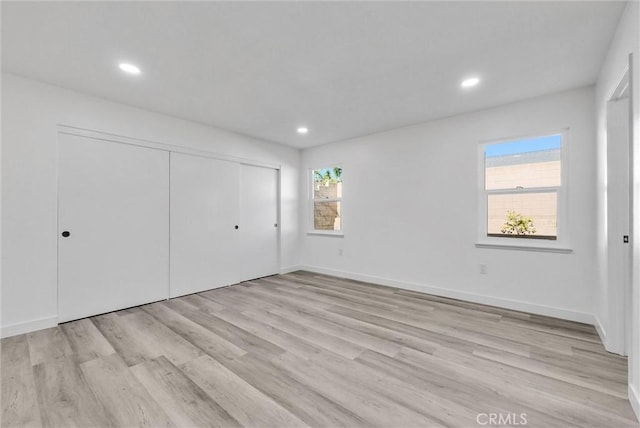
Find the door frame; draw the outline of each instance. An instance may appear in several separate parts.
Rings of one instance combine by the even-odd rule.
[[[632,54],[630,54],[628,63],[625,67],[621,77],[607,99],[607,112],[610,102],[627,102],[627,126],[628,172],[627,177],[628,213],[628,224],[622,225],[627,231],[629,241],[625,250],[624,271],[620,276],[621,284],[612,284],[608,282],[609,275],[607,273],[607,282],[608,298],[614,302],[622,302],[622,307],[618,309],[623,313],[618,317],[612,317],[611,308],[609,304],[607,317],[610,323],[606,346],[607,350],[623,355],[628,355],[631,345],[632,323],[632,304],[633,268],[633,243],[634,229],[638,227],[633,214],[634,198],[634,146],[633,123],[632,80]],[[607,264],[607,270],[613,268]],[[620,235],[617,239],[623,239]],[[609,233],[607,225],[607,234]]]

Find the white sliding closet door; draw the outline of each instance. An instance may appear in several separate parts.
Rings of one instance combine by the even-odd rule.
[[[240,168],[240,195],[241,259],[242,281],[273,275],[279,273],[278,204],[279,198],[279,175],[278,170],[242,164]]]
[[[239,207],[239,164],[210,158],[177,153],[171,153],[171,218],[170,239],[171,255],[170,259],[171,297],[175,297],[215,288],[240,282],[239,247],[238,213]]]
[[[164,299],[168,296],[169,276],[169,234],[169,152],[59,133],[59,235],[59,258],[58,275],[59,297],[59,321],[62,322]]]

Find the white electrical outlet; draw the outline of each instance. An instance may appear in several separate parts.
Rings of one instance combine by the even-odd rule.
[[[487,274],[487,265],[485,264],[479,264],[479,273],[485,275],[483,274]]]

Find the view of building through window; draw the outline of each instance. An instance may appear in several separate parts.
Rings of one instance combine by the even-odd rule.
[[[503,143],[487,144],[485,148],[485,185],[487,216],[487,236],[504,236],[524,238],[557,239],[558,199],[558,192],[561,185],[561,155],[562,134],[525,139]]]
[[[312,170],[312,176],[313,192],[312,196],[313,210],[313,229],[325,231],[341,231],[342,179],[342,167],[332,167]]]

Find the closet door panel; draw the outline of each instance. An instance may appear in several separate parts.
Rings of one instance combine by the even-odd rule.
[[[59,134],[59,178],[58,182],[59,224],[58,236],[59,242],[58,290],[59,322],[68,321],[167,298],[169,286],[169,152],[66,134]]]
[[[278,222],[279,190],[279,171],[274,169],[248,165],[240,165],[240,223],[241,227],[242,275],[242,281],[273,275],[279,273],[279,226]]]
[[[170,276],[171,280],[170,295],[174,297],[211,289],[240,282],[239,247],[238,211],[239,207],[239,164],[210,158],[177,153],[171,153]]]

